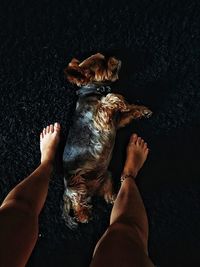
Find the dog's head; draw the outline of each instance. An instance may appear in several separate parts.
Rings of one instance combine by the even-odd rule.
[[[64,72],[68,81],[75,84],[78,86],[86,85],[91,83],[95,84],[102,84],[108,82],[113,82],[117,80],[118,78],[118,73],[121,66],[121,61],[117,59],[114,57],[109,57],[107,58],[103,55],[99,53],[95,54],[81,62],[78,60],[74,58],[72,60],[65,69]]]

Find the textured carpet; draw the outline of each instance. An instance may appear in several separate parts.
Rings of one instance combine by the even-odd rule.
[[[157,266],[200,266],[200,181],[199,159],[200,143],[200,78],[199,73],[200,45],[200,4],[199,0],[185,1],[150,0],[120,1],[87,0],[67,1],[21,1],[1,0],[0,5],[0,89],[1,102],[0,125],[0,202],[4,199],[9,190],[38,166],[40,158],[38,137],[42,128],[48,124],[57,121],[61,123],[63,131],[61,152],[69,130],[76,101],[75,89],[64,80],[63,69],[72,57],[84,58],[95,52],[105,52],[118,56],[122,61],[120,80],[113,86],[113,91],[124,95],[130,103],[143,104],[151,108],[154,113],[152,118],[134,122],[124,129],[120,130],[117,136],[114,154],[110,167],[114,175],[117,189],[120,172],[123,165],[125,150],[130,134],[134,131],[141,135],[149,144],[151,150],[149,158],[137,179],[137,183],[147,210],[150,228],[149,245],[149,255]],[[58,160],[50,185],[48,197],[40,218],[40,232],[37,244],[27,267],[60,266],[81,267],[89,264],[95,243],[107,227],[111,208],[99,199],[95,200],[95,219],[86,225],[82,225],[74,232],[65,227],[61,214],[63,184],[62,171]]]

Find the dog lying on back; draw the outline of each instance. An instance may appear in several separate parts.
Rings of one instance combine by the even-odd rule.
[[[113,184],[112,177],[108,170],[108,166],[110,162],[115,141],[116,130],[130,123],[133,119],[137,119],[143,117],[148,117],[153,113],[146,107],[127,103],[121,95],[112,93],[108,83],[115,82],[118,78],[118,74],[121,64],[120,60],[113,57],[106,58],[103,54],[98,53],[88,58],[82,62],[73,58],[65,70],[67,80],[81,88],[77,91],[78,99],[72,126],[69,132],[63,155],[63,164],[65,176],[64,181],[65,183],[63,215],[67,225],[72,228],[78,224],[76,222],[87,223],[91,217],[91,198],[95,195],[100,195],[109,203],[113,203],[115,196],[113,189]]]

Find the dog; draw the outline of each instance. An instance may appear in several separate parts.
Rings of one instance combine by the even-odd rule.
[[[108,170],[108,166],[111,159],[113,147],[114,147],[116,133],[118,129],[127,125],[134,119],[145,117],[150,117],[152,113],[147,107],[127,103],[122,95],[112,93],[109,84],[119,79],[118,74],[122,62],[115,57],[105,57],[102,53],[97,53],[81,62],[73,58],[64,71],[68,81],[76,85],[80,89],[77,91],[78,99],[72,126],[69,132],[64,150],[63,157],[64,180],[65,188],[63,198],[64,202],[63,215],[67,225],[71,228],[75,227],[79,223],[87,223],[91,218],[91,214],[92,208],[91,199],[95,194],[103,197],[107,203],[113,203],[115,199],[115,194],[113,190],[113,182],[111,174]]]

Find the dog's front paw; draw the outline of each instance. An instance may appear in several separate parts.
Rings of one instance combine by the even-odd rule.
[[[132,119],[136,119],[144,117],[148,118],[152,115],[152,111],[148,108],[144,106],[140,106],[132,105],[132,109],[131,113]]]
[[[152,111],[147,108],[146,107],[143,111],[143,116],[147,118],[151,117],[153,113]]]

